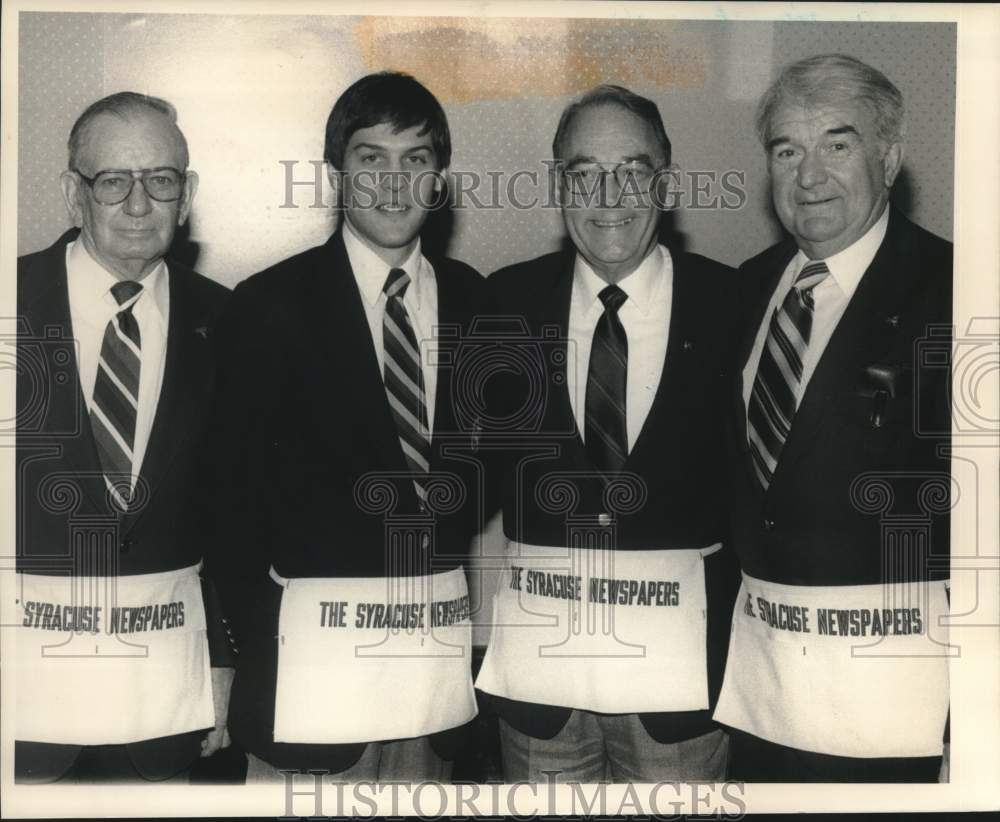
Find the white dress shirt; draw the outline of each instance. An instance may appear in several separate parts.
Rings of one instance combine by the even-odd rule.
[[[89,410],[92,401],[101,349],[107,325],[120,310],[110,290],[119,280],[96,261],[80,240],[67,245],[66,263],[72,332],[76,341],[80,386]],[[143,288],[133,306],[132,313],[139,327],[141,356],[139,391],[135,435],[133,445],[132,488],[140,471],[154,421],[164,373],[169,312],[169,290],[167,265],[162,260],[141,282]]]
[[[813,289],[814,308],[810,339],[803,361],[803,374],[796,393],[796,406],[800,403],[810,379],[838,323],[863,276],[874,258],[886,235],[889,208],[886,208],[880,217],[863,236],[846,249],[824,260],[831,274]],[[774,311],[780,306],[801,270],[811,260],[800,249],[786,268],[770,300],[743,373],[743,388],[744,410],[746,414],[760,359]]]
[[[403,304],[407,311],[419,346],[429,428],[433,432],[437,377],[434,354],[430,353],[437,348],[433,333],[437,322],[438,293],[435,272],[430,263],[423,257],[419,238],[411,255],[400,266],[390,266],[356,236],[348,221],[344,220],[343,239],[354,275],[361,294],[380,369],[384,372],[383,323],[386,299],[383,289],[392,267],[402,268],[408,274],[410,281],[403,298]]]
[[[658,244],[635,270],[616,284],[629,297],[617,311],[628,340],[628,360],[626,386],[626,419],[628,448],[631,452],[652,405],[662,374],[666,355],[672,303],[673,270],[671,256],[665,247]],[[591,347],[596,327],[605,309],[598,295],[607,285],[581,256],[576,255],[569,317],[567,379],[571,405],[581,438],[585,438],[585,404]]]

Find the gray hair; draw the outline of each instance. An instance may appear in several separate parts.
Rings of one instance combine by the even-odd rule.
[[[665,165],[670,165],[671,157],[671,145],[656,103],[623,87],[609,84],[597,86],[582,97],[565,108],[561,115],[553,142],[553,159],[562,160],[565,140],[570,127],[577,114],[588,107],[609,104],[621,106],[649,124],[663,154]]]
[[[758,137],[765,148],[770,138],[770,122],[778,107],[785,103],[795,103],[807,106],[836,104],[858,100],[869,107],[874,117],[878,138],[887,144],[901,142],[905,135],[904,108],[902,93],[886,76],[876,69],[852,57],[841,54],[825,54],[807,58],[785,66],[758,103],[755,122]]]
[[[185,137],[177,125],[177,115],[175,107],[167,101],[160,98],[130,91],[122,91],[103,98],[93,103],[78,117],[71,130],[68,141],[69,169],[76,169],[87,131],[95,118],[102,114],[112,114],[124,119],[144,111],[154,111],[168,118],[175,128],[180,141],[182,161],[180,171],[186,171],[189,159],[188,148]]]

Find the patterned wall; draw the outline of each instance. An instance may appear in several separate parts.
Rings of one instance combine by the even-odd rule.
[[[295,186],[288,209],[283,161],[295,161],[294,180],[313,180],[312,160],[321,160],[324,123],[334,99],[357,76],[387,67],[411,72],[435,92],[447,110],[453,135],[455,170],[508,176],[519,170],[538,173],[539,185],[521,185],[513,191],[520,200],[546,199],[544,166],[559,113],[574,96],[601,82],[619,83],[657,100],[674,147],[674,159],[684,171],[743,172],[748,199],[741,210],[687,208],[673,215],[675,236],[689,249],[734,265],[772,243],[781,232],[771,213],[762,154],[751,132],[754,103],[782,63],[819,52],[842,51],[878,66],[899,85],[907,101],[910,127],[905,169],[894,196],[908,214],[937,234],[952,237],[955,34],[954,25],[850,23],[738,23],[685,21],[460,19],[22,13],[19,18],[19,254],[45,248],[69,224],[57,181],[66,161],[65,142],[72,122],[88,103],[114,91],[130,89],[165,97],[176,105],[201,182],[188,234],[180,251],[204,273],[229,285],[282,258],[325,240],[336,221],[327,207],[314,208],[315,188]],[[554,208],[462,208],[435,218],[436,227],[450,223],[448,252],[485,272],[556,249],[563,238],[561,217]],[[491,601],[495,561],[473,561],[473,606]],[[487,558],[502,555],[502,540],[495,523],[486,532],[482,549]],[[486,186],[474,190],[481,203],[507,205],[509,197]],[[487,641],[486,614],[476,613],[476,643]]]
[[[686,208],[674,216],[674,232],[686,248],[734,264],[764,248],[780,235],[769,205],[763,157],[751,133],[754,102],[782,63],[811,54],[841,50],[879,67],[900,86],[908,105],[909,131],[905,168],[894,197],[916,220],[940,235],[952,236],[955,28],[950,24],[491,19],[25,13],[20,14],[19,179],[19,254],[46,247],[68,223],[58,184],[69,126],[87,103],[115,90],[132,89],[167,97],[177,106],[201,183],[184,252],[206,274],[231,285],[272,262],[325,239],[336,219],[327,207],[313,208],[314,192],[308,185],[292,189],[293,208],[286,208],[285,160],[295,160],[294,180],[312,180],[311,160],[321,159],[324,121],[337,94],[360,75],[387,67],[413,72],[439,96],[448,112],[455,146],[453,170],[510,175],[521,169],[539,174],[539,186],[519,184],[518,197],[545,199],[544,165],[560,110],[574,96],[600,82],[619,82],[658,101],[680,165],[685,171],[744,172],[748,201],[740,210]],[[557,248],[562,239],[561,217],[553,208],[503,208],[455,210],[450,216],[449,253],[487,271]],[[492,202],[494,190],[487,184],[475,191],[481,202]]]

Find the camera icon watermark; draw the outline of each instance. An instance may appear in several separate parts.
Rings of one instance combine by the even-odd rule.
[[[15,405],[15,419],[0,419],[0,437],[17,437],[19,441],[29,441],[42,436],[49,438],[72,437],[79,434],[86,422],[82,407],[76,400],[78,389],[76,367],[78,343],[60,326],[49,326],[33,330],[25,318],[0,318],[0,371],[16,374]],[[56,397],[64,399],[59,405],[61,413],[53,413]]]
[[[915,396],[914,411],[914,429],[919,437],[996,438],[1000,426],[1000,413],[995,394],[989,391],[990,381],[995,382],[1000,372],[1000,337],[995,330],[997,318],[971,318],[963,335],[956,336],[952,325],[931,325],[924,336],[916,341],[914,351]],[[951,414],[942,413],[949,383],[951,387]]]

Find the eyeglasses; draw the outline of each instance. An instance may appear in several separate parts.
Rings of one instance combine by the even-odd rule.
[[[592,194],[607,175],[613,174],[622,192],[638,193],[647,191],[660,168],[655,168],[642,160],[628,160],[606,169],[605,164],[590,162],[575,162],[561,172],[572,192],[580,194]]]
[[[100,171],[93,177],[88,177],[77,169],[71,169],[90,187],[97,202],[103,205],[114,205],[123,202],[130,196],[136,180],[140,181],[146,193],[151,199],[162,202],[172,202],[180,198],[185,180],[185,175],[177,169],[166,167],[152,169],[130,170],[112,170]]]

